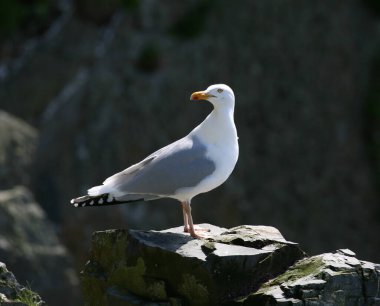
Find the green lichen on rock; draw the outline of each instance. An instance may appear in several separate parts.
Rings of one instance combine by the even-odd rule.
[[[167,295],[164,282],[159,280],[154,280],[149,278],[145,276],[146,269],[144,261],[141,257],[139,257],[135,266],[123,266],[119,267],[115,270],[109,275],[108,284],[112,285],[113,284],[123,288],[137,295],[148,298],[154,300],[163,300],[167,299]]]
[[[379,276],[380,266],[372,263],[361,261],[355,258],[355,254],[349,250],[339,250],[334,253],[327,253],[300,260],[281,275],[263,284],[259,290],[250,294],[243,298],[236,301],[235,305],[274,305],[317,305],[378,305],[379,301],[379,286],[380,280]]]
[[[86,305],[92,305],[95,303],[98,305],[109,305],[108,301],[109,297],[106,293],[109,288],[113,288],[119,292],[123,292],[126,294],[133,294],[144,299],[158,301],[167,300],[165,281],[149,277],[146,272],[147,268],[143,258],[139,256],[135,257],[131,256],[127,256],[130,242],[130,235],[126,231],[120,230],[106,230],[108,231],[94,233],[92,241],[91,259],[82,273],[82,289],[85,297],[91,297],[86,300]]]
[[[31,290],[26,288],[22,288],[21,290],[17,290],[17,295],[15,300],[20,302],[26,305],[31,306],[37,306],[41,305],[41,299],[38,294],[37,294]]]
[[[81,284],[83,295],[87,297],[86,305],[108,305],[106,295],[104,294],[109,285],[108,277],[109,278],[108,271],[112,271],[115,269],[115,265],[119,264],[124,264],[123,255],[127,246],[127,238],[123,231],[107,230],[108,231],[94,233],[92,238],[91,263],[87,264],[81,274]]]
[[[11,272],[7,270],[5,264],[0,262],[0,305],[31,306],[41,306],[45,305],[45,302],[41,300],[40,296],[29,288],[23,286],[18,283],[15,277]]]
[[[105,270],[112,269],[115,264],[123,261],[124,255],[128,245],[128,237],[125,231],[121,230],[109,230],[101,232],[95,232],[93,236],[92,251],[91,249],[93,259],[101,265]]]
[[[322,270],[326,266],[321,258],[317,257],[311,257],[313,258],[308,258],[301,260],[291,267],[284,273],[276,278],[267,283],[261,290],[265,290],[265,286],[279,285],[283,283],[295,281],[301,278],[306,277],[312,277],[318,275]]]
[[[85,305],[107,305],[107,301],[106,297],[104,293],[107,287],[107,283],[106,283],[103,271],[99,269],[94,268],[95,264],[94,263],[90,265],[86,265],[84,271],[82,271],[81,284],[83,294],[86,298],[86,302]]]
[[[182,277],[182,281],[179,287],[179,293],[186,297],[190,304],[195,306],[197,305],[201,306],[202,305],[209,305],[210,301],[208,291],[206,286],[204,285],[197,279],[192,275],[188,274],[184,274]]]
[[[120,286],[121,283],[123,288],[124,287],[128,289],[133,293],[140,295],[144,292],[145,284],[143,277],[146,269],[145,268],[144,262],[142,258],[138,258],[136,266],[126,267],[128,266],[122,266],[113,271],[109,276],[108,280],[110,284],[117,284]]]
[[[162,300],[166,300],[168,297],[166,292],[165,283],[164,281],[156,280],[150,280],[146,281],[147,285],[146,286],[146,290],[148,297],[152,298],[154,300],[158,300],[158,301]]]

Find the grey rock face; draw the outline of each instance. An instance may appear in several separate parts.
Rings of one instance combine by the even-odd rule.
[[[8,271],[5,264],[0,261],[0,305],[11,306],[41,306],[46,305],[38,294],[23,286],[18,283],[15,277],[12,272]]]
[[[47,219],[45,214],[38,204],[36,204],[30,192],[25,187],[14,187],[16,188],[0,192],[0,257],[19,278],[22,283],[29,283],[51,305],[67,305],[67,300],[62,299],[63,295],[72,301],[72,305],[76,305],[79,297],[79,293],[77,288],[78,280],[75,272],[72,267],[72,262],[69,255],[56,236],[54,227]]]
[[[260,226],[240,226],[229,230],[205,224],[203,226],[210,229],[209,238],[202,240],[195,240],[184,233],[182,227],[161,231],[112,230],[94,233],[90,258],[82,274],[82,286],[86,305],[147,305],[148,301],[156,301],[151,305],[219,305],[246,295],[256,289],[267,280],[280,274],[297,260],[305,256],[296,244],[285,240],[276,228]]]
[[[16,184],[28,185],[30,182],[30,170],[34,155],[37,143],[37,130],[33,127],[19,119],[7,113],[0,110],[0,190],[12,187]]]
[[[299,248],[297,244],[285,240],[276,228],[265,226],[241,226],[229,229],[203,224],[211,230],[206,239],[195,240],[184,233],[182,227],[161,231],[111,230],[93,233],[90,259],[82,272],[82,287],[86,305],[134,305],[157,306],[194,305],[257,306],[295,305],[304,306],[345,306],[380,305],[380,265],[357,259],[355,253],[348,249],[341,249],[335,252],[308,257]]]
[[[370,305],[380,305],[380,265],[364,261],[358,260],[353,252],[347,249],[345,250],[339,250],[334,253],[327,253],[300,260],[281,275],[263,284],[257,292],[239,301],[236,305],[312,305],[316,306],[341,305],[349,306]]]

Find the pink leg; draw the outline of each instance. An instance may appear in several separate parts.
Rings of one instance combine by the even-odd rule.
[[[189,232],[189,226],[187,214],[185,207],[185,204],[182,202],[181,204],[183,213],[184,225],[184,232]]]
[[[202,236],[198,235],[195,231],[192,218],[191,211],[190,202],[188,201],[184,202],[182,202],[182,204],[183,210],[186,215],[188,223],[188,231],[193,238],[202,238]],[[185,233],[186,231],[186,223],[185,225]]]

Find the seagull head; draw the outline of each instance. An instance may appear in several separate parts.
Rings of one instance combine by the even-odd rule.
[[[223,107],[233,108],[235,99],[234,94],[231,88],[224,84],[216,84],[208,87],[206,90],[202,91],[195,92],[191,95],[190,100],[206,100],[212,103],[215,109]]]

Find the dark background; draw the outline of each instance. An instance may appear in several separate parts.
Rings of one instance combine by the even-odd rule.
[[[280,1],[221,1],[73,0],[3,0],[0,5],[0,107],[4,112],[0,118],[0,188],[8,192],[17,185],[24,185],[33,203],[42,207],[52,235],[58,235],[57,244],[64,245],[67,269],[79,272],[88,257],[91,232],[111,228],[162,229],[180,225],[182,221],[180,205],[172,199],[103,208],[74,209],[68,202],[72,198],[84,194],[87,189],[102,182],[105,178],[140,160],[155,150],[183,136],[204,119],[211,109],[208,103],[189,103],[189,96],[193,91],[202,90],[215,83],[226,83],[233,88],[236,98],[235,119],[239,135],[240,157],[234,172],[224,185],[193,200],[193,216],[196,223],[206,222],[225,227],[247,224],[263,224],[277,227],[288,240],[297,241],[309,255],[349,247],[362,259],[379,262],[380,240],[379,177],[380,167],[380,2],[375,0],[319,1],[284,0]],[[12,251],[0,258],[23,282],[33,280],[31,287],[38,289],[48,301],[53,301],[36,276],[18,268],[19,262],[11,259]],[[62,279],[71,286],[73,306],[78,300],[78,280],[75,274]],[[15,238],[4,230],[0,234],[12,244]],[[27,264],[34,265],[33,258],[27,258]],[[43,242],[44,232],[39,239]]]

